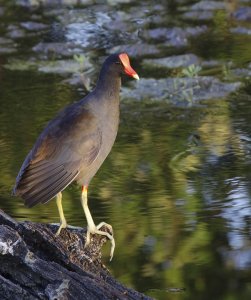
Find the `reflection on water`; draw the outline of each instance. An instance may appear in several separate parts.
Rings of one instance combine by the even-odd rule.
[[[117,245],[114,258],[109,266],[115,277],[124,283],[159,299],[251,299],[251,257],[250,232],[251,218],[250,187],[251,173],[250,138],[251,134],[250,117],[250,82],[240,95],[237,94],[225,99],[204,102],[190,107],[174,107],[164,101],[159,103],[123,102],[121,106],[121,120],[118,137],[111,153],[91,183],[89,190],[90,208],[96,222],[105,221],[113,225]],[[25,208],[21,200],[10,195],[20,165],[47,121],[51,119],[61,107],[80,98],[74,88],[61,84],[59,76],[43,75],[33,72],[17,72],[0,69],[0,96],[1,102],[0,125],[0,166],[1,170],[0,189],[0,207],[16,219],[40,222],[59,222],[55,201],[29,209]],[[80,202],[80,188],[73,184],[63,193],[63,204],[66,218],[69,224],[80,226],[86,225]],[[223,39],[218,49],[208,49],[216,56],[220,56],[223,44]],[[203,41],[195,41],[195,52],[201,53]],[[108,262],[110,244],[103,251]],[[141,73],[140,64],[136,70]]]
[[[220,296],[225,298],[228,293],[240,293],[245,285],[239,278],[242,271],[244,277],[250,275],[251,254],[250,241],[250,209],[249,178],[250,166],[246,162],[245,142],[231,125],[234,121],[229,118],[229,108],[225,101],[208,104],[207,111],[203,108],[192,108],[187,111],[160,105],[156,111],[156,103],[147,106],[136,104],[140,113],[134,117],[135,104],[122,104],[122,118],[118,138],[111,154],[90,185],[90,207],[96,222],[106,221],[114,225],[117,246],[114,259],[110,266],[115,276],[123,282],[151,295],[165,299],[170,295],[167,288],[186,288],[175,296],[188,298],[196,294],[198,299],[207,291],[212,291],[207,299],[215,299]],[[55,202],[29,209],[25,208],[21,200],[10,196],[10,190],[21,163],[47,119],[57,111],[58,107],[77,97],[70,88],[61,90],[54,87],[53,81],[49,81],[45,86],[37,84],[46,77],[33,76],[33,89],[19,94],[22,100],[21,105],[15,94],[7,93],[6,86],[2,91],[5,100],[5,108],[1,116],[1,153],[0,164],[3,171],[1,179],[1,208],[19,220],[30,220],[42,222],[59,222]],[[64,192],[64,211],[69,224],[81,226],[85,226],[85,219],[79,202],[80,189],[77,185],[73,185]],[[191,143],[191,135],[194,131],[200,139],[200,143]],[[15,89],[21,91],[26,78],[24,78],[19,87],[16,83]],[[56,98],[55,105],[51,101],[53,93]],[[228,287],[232,280],[237,286]],[[108,257],[109,245],[104,251]],[[5,84],[10,80],[7,75]]]

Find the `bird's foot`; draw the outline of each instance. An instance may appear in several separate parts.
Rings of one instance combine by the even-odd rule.
[[[112,226],[104,222],[102,222],[96,226],[92,227],[87,226],[86,242],[84,247],[87,247],[90,243],[90,235],[93,234],[97,234],[105,236],[110,240],[112,245],[111,246],[110,257],[110,261],[112,260],[115,247],[115,241],[113,235],[113,231]],[[111,234],[107,232],[100,230],[101,226],[102,227],[105,226],[110,229],[108,230],[112,233]]]
[[[55,236],[59,236],[61,231],[61,229],[68,227],[67,226],[67,225],[66,221],[62,221],[64,222],[60,222],[60,225],[55,235]]]

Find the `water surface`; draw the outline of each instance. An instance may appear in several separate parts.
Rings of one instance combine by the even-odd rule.
[[[89,189],[89,206],[96,223],[103,221],[113,225],[116,242],[115,256],[109,267],[114,276],[123,283],[158,299],[251,299],[251,246],[250,242],[251,206],[250,186],[251,176],[251,127],[250,123],[251,107],[251,89],[249,76],[238,78],[242,83],[242,88],[225,98],[182,104],[165,101],[140,101],[123,99],[121,106],[121,121],[117,139],[111,153],[91,183]],[[33,70],[10,70],[3,67],[14,58],[29,60],[34,55],[31,50],[46,34],[38,33],[18,39],[17,52],[9,54],[5,53],[0,55],[0,99],[1,103],[0,122],[0,166],[1,170],[0,189],[0,208],[18,220],[29,220],[37,222],[59,222],[55,201],[29,209],[24,206],[22,200],[11,196],[11,190],[21,164],[41,131],[49,120],[64,106],[80,99],[87,92],[62,82],[65,77],[57,74],[46,74]],[[251,40],[249,36],[229,33],[231,22],[221,10],[215,12],[212,20],[204,22],[210,27],[209,33],[192,40],[184,49],[163,48],[159,54],[147,55],[151,58],[188,53],[193,53],[206,60],[222,60],[225,70],[222,66],[203,71],[222,79],[227,76],[229,82],[236,80],[228,69],[229,62],[240,68],[247,68],[250,57]],[[80,187],[73,184],[64,191],[63,200],[65,216],[70,225],[87,226],[80,202]],[[4,2],[0,2],[5,11],[0,31],[5,37],[8,26],[29,20],[29,15],[25,9],[6,7]],[[141,77],[163,78],[178,71],[148,70],[141,65],[143,57],[133,58],[133,64]],[[113,10],[130,11],[133,21],[142,26],[143,20],[136,2],[109,7],[110,14]],[[160,19],[159,27],[176,25],[170,15],[175,14],[178,24],[181,13],[177,10],[180,5],[159,5],[167,15],[166,19]],[[100,58],[107,55],[106,50],[113,45],[113,38],[108,44],[104,43],[94,51],[95,69],[92,77],[96,76],[101,64]],[[44,11],[34,11],[32,16],[49,25],[54,21],[47,17]],[[93,12],[101,9],[98,5],[86,8],[85,21],[92,20]],[[108,242],[104,252],[104,261],[108,261],[110,246]],[[151,16],[151,3],[146,1],[147,14]],[[68,14],[76,13],[76,8],[71,7]],[[195,21],[186,21],[187,26],[194,25]],[[130,87],[128,80],[124,80],[125,86]],[[159,16],[152,13],[152,18]]]

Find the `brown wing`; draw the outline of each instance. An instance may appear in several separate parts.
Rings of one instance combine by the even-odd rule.
[[[69,107],[56,118],[50,122],[40,136],[32,149],[26,158],[19,172],[13,192],[17,195],[19,195],[24,199],[27,206],[31,207],[38,203],[45,203],[52,199],[56,194],[64,189],[76,178],[79,173],[80,169],[88,168],[98,155],[101,146],[102,138],[101,132],[98,126],[96,118],[89,110],[83,108],[77,104]]]

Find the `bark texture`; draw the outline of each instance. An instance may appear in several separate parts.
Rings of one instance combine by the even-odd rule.
[[[57,225],[49,224],[42,224],[30,222],[17,222],[0,210],[0,299],[55,299],[93,300],[130,299],[142,299],[147,300],[151,298],[131,289],[127,288],[113,278],[106,267],[102,264],[101,257],[101,251],[102,245],[107,241],[106,237],[96,235],[92,236],[91,244],[84,250],[85,238],[85,229],[77,228],[71,228],[63,229],[59,237],[55,237],[55,233],[58,227]]]

